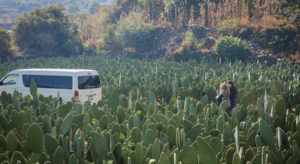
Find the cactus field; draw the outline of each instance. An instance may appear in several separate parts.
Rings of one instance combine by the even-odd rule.
[[[15,61],[2,62],[0,66],[0,76],[2,77],[12,70],[23,68],[84,68],[97,70],[100,75],[103,92],[103,99],[96,104],[85,103],[77,104],[71,101],[63,104],[60,98],[46,97],[38,93],[38,89],[31,83],[31,96],[23,96],[16,92],[12,95],[3,92],[0,97],[0,163],[7,164],[25,164],[29,163],[50,164],[114,164],[212,164],[216,163],[237,164],[296,164],[300,163],[300,65],[291,65],[282,62],[271,66],[261,63],[245,64],[240,62],[230,63],[219,60],[213,61],[191,62],[179,62],[162,60],[140,60],[118,57],[114,58],[102,56],[77,56],[69,58],[56,57],[52,58],[19,59]],[[230,118],[225,111],[227,107],[226,101],[217,106],[215,100],[220,84],[232,80],[238,89],[237,104]]]

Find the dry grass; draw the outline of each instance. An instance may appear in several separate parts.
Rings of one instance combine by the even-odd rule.
[[[294,61],[300,61],[300,52],[298,51],[297,50],[296,54],[292,55],[289,56],[290,59]]]
[[[112,7],[104,6],[100,8],[99,8],[97,13],[85,19],[81,25],[80,26],[80,38],[84,43],[84,45],[88,48],[94,49],[95,48],[99,48],[98,45],[101,39],[102,35],[105,31],[107,27],[111,22],[110,16],[113,11]]]
[[[247,26],[251,24],[251,23],[248,17],[244,17],[240,19],[240,25],[245,26]]]
[[[172,22],[168,21],[167,20],[163,13],[161,13],[156,23],[156,27],[172,27],[173,23],[172,25]]]
[[[255,24],[255,25],[267,28],[273,28],[281,23],[278,20],[272,16],[268,16],[270,15],[266,16],[262,16],[261,18],[254,21],[253,24]]]
[[[266,15],[267,16],[263,16],[263,17],[252,22],[253,25],[260,26],[266,28],[274,28],[279,26],[280,25],[281,25],[286,28],[291,29],[297,30],[296,29],[298,28],[294,27],[293,26],[293,20],[292,20],[288,18],[284,19],[280,19],[280,20],[275,18],[274,16]]]
[[[130,52],[131,53],[136,52],[136,49],[133,47],[128,47],[124,48],[125,53],[126,52]]]

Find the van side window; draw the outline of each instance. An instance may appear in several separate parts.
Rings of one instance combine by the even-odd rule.
[[[72,76],[55,76],[37,75],[23,75],[22,77],[24,86],[26,87],[30,87],[30,84],[31,80],[34,80],[38,88],[45,88],[62,89],[72,89],[73,82],[72,81]]]
[[[18,77],[18,75],[16,74],[10,74],[12,75],[8,75],[4,80],[3,78],[2,85],[16,85]]]

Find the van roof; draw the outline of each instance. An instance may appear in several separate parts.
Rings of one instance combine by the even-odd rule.
[[[95,72],[95,70],[83,69],[60,69],[44,68],[33,68],[31,69],[20,69],[12,71],[11,73],[24,73],[24,72],[28,73],[31,72],[29,73],[36,72],[54,72],[69,73],[73,73],[88,72]]]

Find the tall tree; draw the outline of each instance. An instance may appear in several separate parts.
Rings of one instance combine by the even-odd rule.
[[[23,50],[35,50],[41,52],[39,53],[55,54],[59,53],[65,55],[72,55],[81,51],[81,44],[77,41],[76,36],[78,32],[77,30],[77,26],[71,22],[68,16],[64,12],[64,8],[56,5],[50,5],[52,6],[36,9],[28,13],[26,13],[17,20],[13,27],[14,36],[16,44]]]
[[[7,55],[11,53],[10,48],[10,44],[11,38],[7,30],[0,28],[0,56],[2,56]]]

